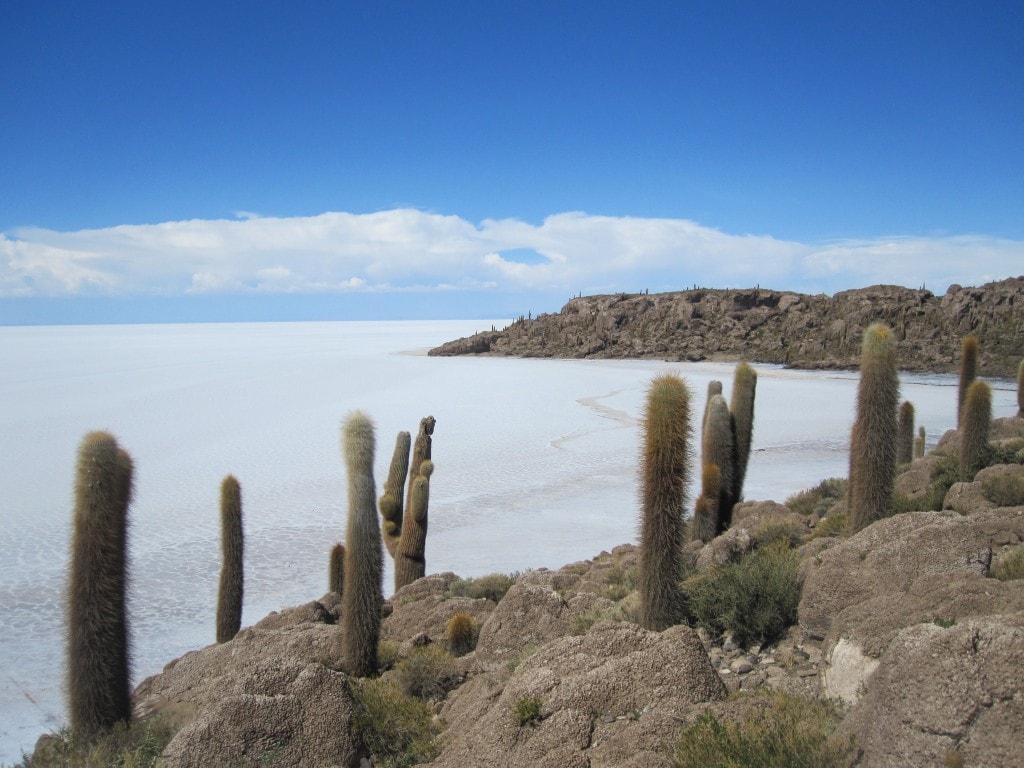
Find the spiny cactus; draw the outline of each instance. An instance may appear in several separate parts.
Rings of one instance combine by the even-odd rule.
[[[721,534],[731,525],[735,466],[736,459],[732,419],[727,403],[722,395],[714,395],[709,403],[707,416],[702,435],[702,465],[716,465],[720,472],[720,477],[715,534]]]
[[[470,652],[474,649],[477,637],[477,627],[471,615],[463,610],[453,614],[447,622],[445,631],[448,650],[454,656],[462,656]]]
[[[851,435],[848,501],[848,524],[853,533],[888,515],[892,510],[896,464],[896,442],[899,383],[896,361],[895,340],[891,330],[882,323],[873,323],[866,330],[863,337],[855,419]]]
[[[237,633],[241,626],[244,576],[243,561],[243,534],[241,492],[238,480],[233,475],[227,475],[222,482],[220,507],[222,542],[222,567],[220,576],[216,622],[216,642],[221,643],[231,640]]]
[[[963,407],[960,430],[960,480],[971,481],[979,470],[986,466],[989,454],[989,438],[992,418],[991,389],[985,381],[975,380],[968,389]]]
[[[682,551],[685,535],[683,519],[691,460],[690,393],[686,381],[669,373],[653,379],[648,392],[644,418],[644,442],[641,469],[642,504],[638,588],[640,599],[639,623],[647,629],[659,631],[683,621],[686,611],[680,582],[684,574]]]
[[[703,464],[702,472],[701,494],[696,501],[694,513],[691,524],[690,536],[691,540],[707,543],[716,536],[719,502],[721,490],[721,475],[719,467],[713,464]]]
[[[395,591],[425,576],[425,546],[428,524],[429,490],[429,481],[435,467],[431,460],[427,459],[420,464],[418,476],[412,481],[401,538],[394,557],[395,563]]]
[[[741,362],[735,370],[730,408],[729,408],[733,423],[735,443],[735,462],[731,492],[733,504],[742,500],[744,484],[751,450],[757,377],[756,371],[746,362]]]
[[[1024,419],[1024,359],[1022,359],[1019,364],[1017,374],[1017,397],[1018,409],[1017,416]]]
[[[918,434],[914,441],[914,459],[922,458],[925,454],[926,436],[926,432],[923,425],[919,427]]]
[[[344,569],[345,547],[343,543],[336,543],[332,548],[329,555],[328,590],[341,596],[344,590]]]
[[[432,443],[432,436],[437,422],[433,416],[428,416],[421,419],[418,432],[413,447],[409,470],[409,478],[407,495],[411,495],[413,483],[420,472],[420,466],[422,462],[431,459]]]
[[[376,493],[373,472],[375,441],[373,422],[358,410],[348,416],[343,426],[342,448],[348,476],[348,513],[345,544],[344,579],[342,599],[342,666],[350,674],[361,678],[375,673],[377,668],[377,651],[381,619],[383,568],[382,540],[376,510]]]
[[[382,531],[384,543],[390,555],[394,556],[401,534],[404,506],[404,487],[409,467],[409,458],[411,439],[409,432],[402,431],[397,434],[395,446],[384,492],[379,501],[379,507],[382,518]]]
[[[897,465],[909,464],[914,459],[914,426],[915,410],[913,404],[909,401],[904,401],[899,408],[897,431]]]
[[[98,431],[86,434],[79,448],[76,471],[71,564],[67,609],[67,687],[71,727],[76,736],[88,743],[120,721],[129,722],[131,717],[130,680],[130,653],[126,605],[128,508],[131,502],[133,483],[133,462],[110,433]]]
[[[703,411],[701,424],[703,430],[703,425],[706,423],[708,411],[712,398],[716,395],[722,395],[723,391],[723,386],[721,381],[717,380],[710,380],[708,384],[704,411]]]
[[[979,341],[976,336],[970,335],[963,339],[962,344],[961,357],[959,374],[957,424],[959,428],[961,424],[962,413],[967,392],[972,382],[976,379],[979,350]]]

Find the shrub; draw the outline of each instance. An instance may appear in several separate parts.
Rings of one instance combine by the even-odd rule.
[[[804,526],[789,520],[769,520],[755,528],[751,533],[752,543],[755,548],[763,548],[781,542],[787,547],[798,546],[807,532]]]
[[[129,725],[121,720],[90,744],[75,738],[75,734],[69,730],[55,735],[39,748],[34,756],[25,758],[14,768],[105,768],[109,766],[131,766],[135,768],[150,768],[155,765],[162,751],[177,731],[158,715],[144,721],[135,721]]]
[[[845,497],[847,489],[847,480],[843,478],[828,478],[820,482],[816,487],[799,492],[791,496],[785,501],[785,505],[792,511],[805,515],[817,514],[823,516],[836,502]]]
[[[470,614],[464,611],[458,611],[451,616],[446,625],[446,639],[448,650],[453,656],[462,656],[474,650],[479,636],[479,625],[475,622]]]
[[[754,551],[734,563],[697,574],[683,582],[691,616],[697,625],[716,635],[732,632],[737,642],[745,647],[753,642],[763,644],[779,638],[795,622],[800,593],[798,580],[799,558],[796,552],[781,544],[777,543]]]
[[[432,711],[428,705],[418,699],[403,694],[395,685],[380,678],[352,679],[352,691],[354,699],[353,732],[359,736],[374,759],[374,764],[394,768],[403,768],[434,759],[440,751],[434,741],[440,729],[434,722]]]
[[[535,696],[521,698],[514,702],[512,706],[513,717],[518,726],[522,727],[539,723],[542,718],[541,715],[542,704],[541,699]]]
[[[712,765],[733,768],[776,768],[780,766],[805,766],[809,768],[828,768],[851,765],[855,753],[852,743],[844,742],[833,734],[839,721],[834,706],[827,702],[776,692],[768,694],[765,705],[754,710],[738,722],[720,722],[711,711],[705,711],[694,724],[683,730],[677,743],[674,758],[675,768],[707,768]]]
[[[1024,579],[1024,546],[1020,546],[997,561],[997,563],[991,568],[990,576],[1001,581],[1007,581],[1019,579]]]
[[[812,534],[812,538],[843,536],[848,530],[846,514],[839,513],[831,515],[820,520],[813,530]]]
[[[475,578],[465,579],[458,579],[450,583],[447,590],[447,597],[466,597],[474,599],[484,598],[498,603],[521,575],[517,572],[509,574],[495,573]]]
[[[442,649],[432,645],[415,649],[408,657],[398,662],[395,668],[395,680],[400,690],[405,694],[425,701],[433,699],[441,700],[462,681],[454,658]]]
[[[1017,474],[1004,474],[989,478],[982,482],[982,492],[985,498],[1001,507],[1017,506],[1024,504],[1024,472]]]

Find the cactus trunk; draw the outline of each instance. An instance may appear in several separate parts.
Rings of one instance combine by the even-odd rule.
[[[384,544],[389,554],[394,557],[401,534],[404,509],[404,486],[409,467],[411,438],[408,432],[402,431],[397,434],[394,451],[384,492],[378,503],[382,519],[382,532]]]
[[[731,495],[734,504],[742,500],[744,484],[751,450],[757,377],[756,371],[746,362],[741,362],[735,371],[730,409],[735,439],[735,464]]]
[[[908,401],[904,401],[899,410],[897,430],[897,465],[909,464],[914,459],[914,428],[915,410],[913,404]]]
[[[720,488],[717,500],[717,515],[715,531],[716,535],[720,534],[730,527],[732,517],[734,478],[736,458],[732,419],[727,403],[722,395],[714,395],[710,401],[702,438],[702,465],[713,465],[719,467],[720,477]]]
[[[702,491],[697,500],[691,525],[690,538],[695,541],[699,540],[706,543],[715,537],[717,529],[719,499],[721,490],[720,486],[721,480],[719,467],[712,464],[704,464],[702,470]]]
[[[972,481],[976,473],[986,466],[989,454],[989,438],[991,427],[991,390],[988,384],[981,380],[975,380],[968,389],[963,408],[960,430],[960,479],[965,482]]]
[[[220,577],[216,622],[216,642],[221,643],[231,640],[237,633],[241,626],[244,580],[243,557],[243,532],[241,495],[239,483],[235,477],[229,475],[222,480],[221,495],[222,567]]]
[[[343,581],[344,577],[344,569],[345,547],[343,543],[337,543],[332,547],[329,557],[328,591],[339,595],[343,595],[344,587]]]
[[[963,339],[959,375],[957,421],[958,429],[961,425],[962,413],[968,389],[975,379],[977,372],[979,349],[979,341],[977,337],[970,335]]]
[[[427,459],[420,464],[418,476],[414,480],[411,487],[401,539],[395,555],[395,587],[396,591],[425,575],[425,545],[428,523],[429,491],[429,481],[434,469],[433,461]]]

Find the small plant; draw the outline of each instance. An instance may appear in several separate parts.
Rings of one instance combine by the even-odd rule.
[[[943,756],[943,763],[944,768],[964,768],[966,763],[963,755],[955,749],[948,749]]]
[[[467,597],[473,599],[485,598],[497,604],[521,575],[517,572],[509,574],[494,573],[475,578],[465,579],[458,579],[450,583],[446,593],[446,597]]]
[[[33,756],[25,758],[13,768],[105,768],[109,766],[121,766],[135,768],[153,768],[165,747],[177,731],[158,715],[144,721],[136,721],[130,724],[120,721],[92,742],[88,743],[76,738],[72,731],[67,730],[43,740]]]
[[[788,520],[769,520],[755,528],[751,533],[753,548],[763,548],[781,542],[787,547],[794,547],[799,545],[807,531],[803,525]]]
[[[542,702],[539,697],[533,696],[521,698],[515,701],[512,706],[512,711],[515,722],[519,727],[532,726],[538,724],[541,720]]]
[[[718,636],[730,631],[742,647],[754,643],[765,644],[781,637],[795,621],[800,592],[798,580],[799,558],[798,553],[779,543],[750,552],[735,563],[699,573],[682,583],[691,615],[697,625]]]
[[[1000,507],[1006,507],[1024,505],[1024,472],[1017,474],[1004,474],[988,478],[982,482],[982,492],[985,498]]]
[[[462,678],[453,657],[442,649],[435,646],[427,646],[416,649],[407,657],[395,665],[395,679],[401,691],[405,694],[425,701],[442,699],[461,682]]]
[[[373,755],[374,764],[394,768],[404,768],[433,760],[439,752],[435,739],[440,729],[435,723],[431,708],[419,699],[403,694],[394,684],[378,678],[352,680],[354,707],[352,725],[354,734],[361,738],[365,747]]]
[[[784,503],[793,512],[805,515],[817,514],[822,517],[832,506],[846,495],[848,482],[845,478],[829,478],[822,481],[813,488],[799,492],[789,497]]]
[[[1017,548],[998,560],[992,567],[990,572],[990,576],[1001,581],[1007,581],[1020,579],[1024,579],[1024,545]]]
[[[843,768],[852,765],[855,754],[853,743],[839,739],[834,733],[839,719],[835,707],[828,702],[776,692],[766,695],[767,701],[737,722],[721,722],[711,711],[705,711],[694,724],[683,730],[676,745],[673,764],[677,768],[706,768],[710,766],[727,766],[731,768],[774,768],[778,766],[805,766],[817,768]]]
[[[446,639],[449,652],[455,656],[462,656],[474,650],[479,635],[479,627],[470,614],[464,611],[458,611],[451,616],[446,625]]]
[[[847,519],[844,513],[830,515],[820,520],[813,530],[812,538],[843,536],[848,531]]]
[[[378,643],[377,657],[378,661],[378,671],[382,673],[394,668],[399,659],[400,653],[400,644],[394,641],[388,640],[380,640]]]
[[[951,617],[952,618],[946,618],[937,616],[933,619],[933,623],[937,626],[943,628],[950,628],[956,625],[956,619]]]

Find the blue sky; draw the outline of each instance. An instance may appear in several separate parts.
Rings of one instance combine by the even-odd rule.
[[[754,286],[828,293],[882,281],[942,291],[952,282],[968,285],[1024,273],[1024,11],[1020,1],[950,2],[513,2],[61,2],[41,0],[0,5],[1,168],[0,199],[0,322],[497,317],[556,310],[575,293]]]

